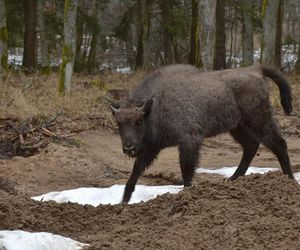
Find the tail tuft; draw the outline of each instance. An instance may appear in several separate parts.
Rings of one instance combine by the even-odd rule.
[[[279,89],[280,93],[281,100],[281,104],[283,108],[286,115],[288,115],[292,112],[293,108],[292,103],[293,99],[292,96],[292,92],[289,84],[285,77],[280,71],[275,68],[264,65],[261,65],[262,73],[264,76],[268,77],[274,81],[277,85]]]

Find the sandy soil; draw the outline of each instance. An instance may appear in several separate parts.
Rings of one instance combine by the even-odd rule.
[[[130,173],[133,161],[122,154],[120,140],[117,134],[106,130],[90,130],[77,135],[78,147],[52,143],[39,154],[28,158],[16,157],[11,160],[0,160],[0,229],[20,229],[32,231],[45,231],[60,234],[91,245],[91,249],[261,249],[296,249],[300,244],[300,190],[299,185],[283,176],[280,172],[267,174],[263,176],[253,175],[241,178],[234,182],[229,182],[222,177],[197,174],[192,188],[186,189],[177,195],[166,195],[143,204],[133,205],[100,206],[96,208],[74,204],[57,204],[53,202],[42,203],[33,201],[29,197],[52,191],[56,191],[80,187],[101,187],[125,183]],[[206,141],[202,149],[201,166],[213,168],[238,164],[241,156],[241,149],[227,134]],[[163,151],[154,165],[144,174],[138,183],[151,185],[160,184],[174,184],[181,180],[176,148]],[[251,165],[255,166],[278,167],[278,163],[274,156],[262,146]],[[287,139],[292,165],[300,164],[300,139],[296,136],[288,136]]]

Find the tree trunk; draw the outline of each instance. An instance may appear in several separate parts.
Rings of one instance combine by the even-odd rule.
[[[170,8],[171,10],[171,0],[161,0],[162,19],[163,31],[163,35],[164,55],[164,64],[172,64],[173,62],[172,43],[172,39],[170,31],[171,23]]]
[[[264,0],[263,3],[262,9],[263,25],[263,41],[262,50],[263,48],[262,62],[265,64],[271,65],[275,65],[275,50],[276,38],[277,24],[278,12],[280,0]]]
[[[24,10],[25,28],[24,43],[23,64],[24,69],[26,73],[31,73],[35,70],[36,64],[36,43],[37,39],[36,32],[36,13],[37,13],[36,9],[37,5],[35,0],[25,0],[24,3]]]
[[[0,77],[4,76],[7,73],[8,69],[8,54],[7,49],[8,35],[6,21],[6,13],[5,2],[4,0],[0,0]]]
[[[228,68],[232,68],[233,60],[233,52],[234,34],[234,29],[236,25],[237,11],[237,7],[235,6],[234,8],[230,9],[230,13],[233,17],[232,19],[231,17],[230,28],[230,40],[229,57],[227,65]]]
[[[152,0],[142,0],[143,20],[143,69],[147,70],[148,69],[151,67],[151,48],[150,37],[151,17],[151,4]]]
[[[181,63],[180,57],[180,53],[179,53],[177,44],[175,39],[173,39],[172,42],[174,53],[175,64],[176,63]]]
[[[201,58],[203,64],[203,68],[205,71],[212,70],[213,70],[213,65],[215,52],[215,42],[216,20],[216,6],[217,0],[200,0],[199,8],[200,24],[200,34],[199,34]]]
[[[225,32],[225,1],[223,0],[217,0],[216,9],[216,35],[215,48],[214,65],[214,69],[216,70],[225,69],[226,67],[226,52],[225,43],[226,39]]]
[[[199,19],[198,4],[199,0],[192,0],[192,21],[191,26],[190,45],[189,64],[196,65],[194,66],[200,67],[201,65],[199,45],[199,34],[198,36],[199,28]]]
[[[253,17],[253,13],[254,9],[253,0],[243,0],[242,3],[242,43],[243,61],[242,66],[248,66],[253,65]]]
[[[84,26],[82,11],[83,11],[82,8],[83,4],[82,0],[78,0],[78,7],[77,5],[78,11],[76,19],[76,49],[74,65],[74,71],[77,72],[81,72],[83,67],[82,58],[82,53],[81,48],[83,40],[83,24]]]
[[[138,21],[137,19],[138,43],[137,53],[136,64],[136,68],[142,68],[146,70],[150,68],[151,64],[150,59],[151,54],[150,35],[150,29],[151,19],[150,12],[152,1],[153,0],[138,0],[137,3]]]
[[[60,67],[60,71],[59,84],[58,89],[59,93],[69,93],[71,89],[71,80],[72,78],[74,61],[76,48],[76,24],[77,4],[77,0],[65,0],[64,13],[64,41],[62,55],[62,62]]]
[[[101,16],[100,5],[98,1],[96,3],[95,1],[95,6],[93,14],[94,24],[92,35],[92,41],[91,39],[90,49],[87,62],[87,70],[90,74],[94,69],[95,67],[96,57],[97,47],[99,44],[100,25],[100,14]]]
[[[137,3],[137,18],[136,22],[137,38],[138,39],[137,43],[137,51],[135,67],[136,69],[138,68],[142,68],[143,62],[143,25],[142,6],[142,0],[138,0]]]
[[[295,73],[299,75],[300,75],[300,39],[298,42],[298,56],[297,61],[295,65]]]
[[[42,74],[49,74],[50,72],[49,60],[48,45],[48,41],[46,35],[45,29],[44,12],[45,1],[43,0],[38,0],[38,5],[37,20],[38,26],[39,42],[40,62],[41,70]]]
[[[281,0],[280,1],[278,10],[277,23],[276,37],[275,48],[275,66],[280,69],[281,67],[281,54],[282,36],[282,31],[283,13],[283,9],[284,7],[283,2],[285,1]]]

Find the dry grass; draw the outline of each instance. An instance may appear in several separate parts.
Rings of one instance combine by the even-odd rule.
[[[63,96],[58,95],[57,90],[58,74],[52,74],[49,76],[26,76],[22,74],[14,75],[9,75],[5,81],[0,82],[0,119],[10,118],[20,120],[36,117],[50,117],[62,108],[64,111],[64,117],[70,121],[80,121],[81,125],[89,127],[90,120],[96,119],[101,121],[106,125],[112,125],[112,121],[110,113],[107,108],[105,103],[102,98],[108,89],[121,88],[128,89],[132,87],[137,81],[143,77],[144,72],[138,72],[132,75],[122,74],[106,74],[95,76],[74,76],[72,86],[72,91],[69,95]]]
[[[13,75],[9,75],[5,81],[0,82],[0,119],[10,118],[22,121],[29,118],[49,117],[53,116],[56,112],[62,109],[64,110],[64,123],[81,125],[79,129],[87,129],[91,127],[91,121],[97,121],[97,124],[113,127],[113,123],[111,115],[105,103],[102,98],[109,89],[119,88],[130,89],[145,75],[145,72],[137,72],[131,75],[112,73],[108,73],[96,76],[75,76],[73,79],[72,91],[70,95],[64,96],[58,96],[57,89],[58,75],[53,73],[49,76],[26,76],[22,74]],[[300,99],[296,98],[300,95],[300,76],[289,76],[288,78],[292,86],[294,97],[294,107],[295,113],[300,112]],[[278,89],[275,84],[271,84],[271,101],[278,115],[283,115]]]

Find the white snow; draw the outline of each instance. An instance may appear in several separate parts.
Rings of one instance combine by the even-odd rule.
[[[94,206],[111,204],[112,205],[121,203],[124,191],[125,185],[114,185],[107,188],[81,188],[56,192],[52,192],[37,196],[31,198],[37,201],[54,201],[58,203],[62,203],[69,202],[85,205],[85,204]],[[156,186],[136,185],[135,189],[130,200],[129,204],[133,204],[148,201],[155,198],[159,195],[167,193],[175,194],[182,190],[184,186],[174,185]],[[200,173],[214,174],[221,175],[228,178],[234,173],[238,166],[231,167],[223,167],[215,169],[204,168],[200,168],[196,169],[196,173],[202,174]],[[247,175],[254,173],[263,174],[270,171],[275,171],[280,170],[276,168],[258,167],[250,166],[246,174]],[[295,177],[299,183],[300,181],[300,173],[295,173]]]
[[[300,184],[300,172],[296,172],[295,174],[294,172],[294,176],[297,182]]]
[[[122,197],[124,192],[125,185],[114,185],[108,188],[81,188],[69,190],[58,192],[52,192],[39,196],[32,197],[32,199],[39,201],[55,201],[59,203],[69,202],[78,203],[83,205],[86,204],[94,206],[110,204],[113,205],[118,204],[122,201]],[[138,203],[143,201],[145,202],[158,196],[167,193],[177,193],[182,190],[183,186],[168,185],[162,186],[154,186],[136,185],[135,189],[130,200],[129,204]]]
[[[234,167],[223,167],[215,169],[201,168],[196,169],[196,173],[200,173],[215,174],[222,175],[228,178],[233,175],[233,174],[237,168],[237,166],[232,166]],[[279,169],[275,168],[271,168],[253,167],[249,167],[246,173],[246,175],[257,173],[259,174],[263,174],[270,171],[276,171]]]
[[[69,250],[77,250],[81,249],[85,246],[88,246],[88,244],[84,244],[73,240],[69,238],[62,237],[62,236],[44,232],[34,233],[18,230],[10,231],[4,230],[0,232],[0,249],[3,250],[62,250],[64,249]]]
[[[129,67],[118,67],[116,70],[116,72],[125,74],[125,73],[129,74],[132,73],[132,69]]]

